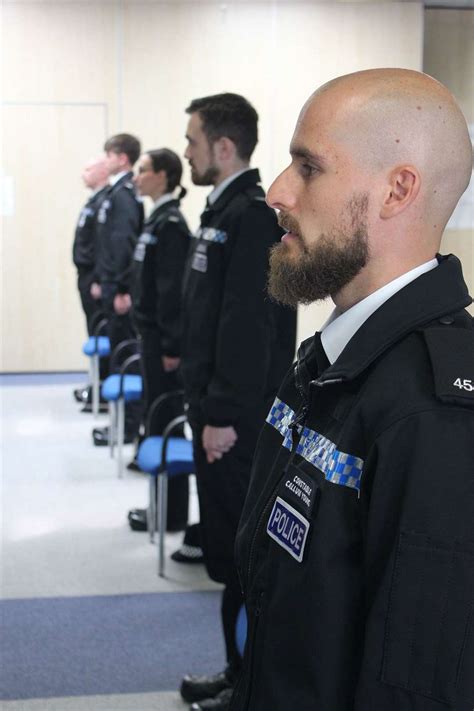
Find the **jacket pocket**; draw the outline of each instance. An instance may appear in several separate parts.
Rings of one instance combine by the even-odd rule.
[[[440,540],[413,532],[401,532],[392,581],[385,633],[381,681],[451,705],[456,700],[458,679],[461,683],[459,691],[466,700],[474,695],[474,681],[472,673],[473,660],[468,656],[472,646],[472,604],[474,584],[474,543]]]

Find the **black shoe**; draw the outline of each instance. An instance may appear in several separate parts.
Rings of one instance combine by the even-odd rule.
[[[81,409],[80,412],[83,413],[91,413],[93,412],[92,403],[87,402]],[[99,402],[99,407],[98,409],[99,413],[107,413],[109,408],[108,409],[108,405],[105,401],[103,402]]]
[[[128,512],[128,518],[129,524],[132,530],[139,531],[147,531],[147,509],[133,509]]]
[[[102,428],[94,428],[92,432],[93,440],[95,446],[109,446],[109,427],[104,427]],[[125,431],[124,438],[124,444],[129,444],[134,443],[135,437],[126,432]]]
[[[128,512],[128,519],[131,529],[137,531],[147,531],[147,509],[133,509]],[[167,532],[173,532],[182,531],[186,527],[186,523],[174,523],[172,520],[167,526]]]
[[[219,693],[216,697],[203,700],[192,704],[190,708],[191,711],[228,711],[233,693],[233,687],[228,689],[225,689]]]
[[[126,465],[127,470],[137,472],[142,472],[142,470],[139,465],[136,456],[136,454],[133,459]]]
[[[196,676],[186,675],[182,681],[180,691],[182,697],[186,702],[190,703],[213,699],[219,694],[225,690],[232,692],[233,683],[230,677],[227,669],[220,673],[212,676]]]
[[[180,563],[195,564],[199,563],[203,563],[204,559],[203,552],[201,548],[197,546],[191,546],[183,543],[181,547],[172,553],[170,557],[173,561]]]
[[[91,385],[87,386],[84,386],[80,388],[74,389],[73,394],[76,401],[80,403],[84,403],[89,401],[91,396]]]

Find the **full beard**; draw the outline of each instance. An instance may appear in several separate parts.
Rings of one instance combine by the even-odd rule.
[[[273,299],[281,303],[295,307],[299,304],[310,304],[336,294],[350,282],[366,266],[369,255],[367,222],[368,202],[368,194],[354,195],[347,207],[347,211],[350,216],[349,224],[319,236],[315,244],[308,246],[300,235],[298,226],[291,217],[280,213],[279,224],[295,233],[299,243],[291,246],[283,242],[274,246],[270,253],[270,267],[268,285],[268,290]]]
[[[215,166],[211,165],[204,173],[198,173],[195,168],[191,167],[191,178],[194,185],[201,186],[205,186],[214,185],[219,174],[218,170]]]

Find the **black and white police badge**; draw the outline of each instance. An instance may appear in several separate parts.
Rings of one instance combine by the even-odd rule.
[[[108,199],[104,199],[106,200],[103,200],[100,206],[97,219],[99,223],[104,224],[106,224],[108,211],[111,206],[111,201]]]
[[[201,242],[197,244],[196,250],[193,256],[191,268],[202,273],[206,273],[208,264],[207,248],[207,244]]]
[[[312,512],[319,497],[319,488],[314,480],[304,472],[295,466],[290,466],[286,471],[278,489],[277,495],[267,525],[267,534],[299,563],[303,561],[304,553],[311,525]]]
[[[94,215],[94,210],[90,208],[86,207],[84,207],[81,211],[78,222],[78,226],[79,228],[83,228],[86,222],[88,217],[90,217]]]

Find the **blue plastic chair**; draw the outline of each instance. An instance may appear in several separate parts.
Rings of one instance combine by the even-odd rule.
[[[131,365],[140,361],[141,355],[137,353],[128,357],[121,366],[119,372],[108,376],[103,382],[101,390],[102,397],[109,403],[110,417],[109,439],[111,456],[113,456],[116,441],[117,445],[118,478],[122,478],[124,470],[123,452],[125,421],[125,403],[141,400],[143,392],[143,380],[141,375],[126,373]],[[135,341],[124,341],[114,350],[113,359],[117,357],[121,350],[135,343]],[[111,369],[113,364],[111,361]]]
[[[244,652],[247,635],[247,617],[245,607],[246,606],[242,605],[239,611],[236,623],[236,642],[237,648],[241,657],[244,657]]]
[[[145,437],[138,450],[137,461],[141,470],[149,474],[149,505],[147,511],[148,528],[151,542],[154,542],[154,534],[158,529],[158,575],[164,578],[164,565],[165,559],[164,548],[167,520],[168,477],[188,475],[194,472],[194,466],[192,442],[182,437],[170,436],[187,421],[186,415],[182,415],[172,420],[165,429],[163,435]],[[153,403],[148,416],[147,429],[149,431],[152,419],[161,405],[172,397],[182,397],[181,390],[159,396]]]
[[[100,358],[109,356],[111,351],[110,341],[108,337],[100,334],[104,331],[107,324],[107,319],[101,319],[93,328],[93,333],[82,346],[83,353],[90,358],[90,371],[92,395],[92,408],[93,416],[97,418],[99,411],[99,397],[100,385],[99,362]]]

